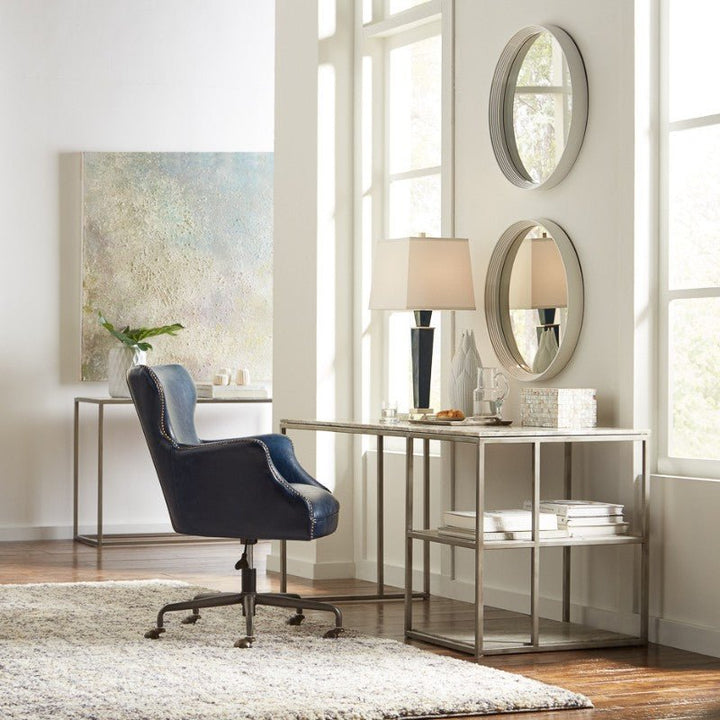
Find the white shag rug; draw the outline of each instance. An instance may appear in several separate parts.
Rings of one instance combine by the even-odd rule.
[[[9,720],[377,720],[389,718],[425,718],[469,714],[487,714],[528,710],[592,707],[586,697],[513,674],[423,651],[395,641],[349,633],[338,639],[322,639],[322,633],[331,626],[329,614],[308,612],[308,618],[299,628],[284,624],[289,611],[264,607],[257,608],[255,645],[250,649],[233,648],[235,638],[245,633],[240,607],[207,609],[197,625],[181,625],[184,612],[166,614],[166,633],[157,641],[143,638],[163,603],[187,599],[204,590],[181,583],[152,581],[55,584],[0,585],[0,719]]]

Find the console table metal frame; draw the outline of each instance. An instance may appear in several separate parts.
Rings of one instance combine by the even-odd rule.
[[[73,537],[75,541],[100,549],[105,545],[123,545],[146,544],[150,542],[161,542],[168,543],[222,541],[228,543],[228,539],[213,539],[182,535],[170,532],[166,533],[106,534],[103,530],[103,491],[104,469],[104,406],[131,405],[133,401],[129,398],[95,397],[74,397],[74,405],[73,488]],[[79,436],[80,404],[96,405],[97,409],[97,503],[96,534],[80,534],[79,529],[79,453],[80,449]],[[272,398],[198,398],[198,404],[241,404],[272,403]]]
[[[279,430],[300,429],[377,436],[378,505],[377,510],[377,594],[369,596],[341,596],[334,600],[394,599],[397,595],[384,593],[384,566],[383,436],[404,437],[406,442],[405,573],[405,637],[444,646],[479,657],[486,654],[502,654],[647,644],[649,620],[649,514],[648,431],[608,428],[562,430],[549,428],[509,427],[498,428],[467,425],[427,425],[404,423],[393,425],[353,422],[281,420]],[[532,447],[532,539],[484,542],[480,523],[476,523],[476,539],[465,540],[441,535],[430,527],[429,494],[430,481],[429,445],[431,440],[473,444],[476,448],[475,467],[475,518],[483,518],[486,474],[486,445],[499,443],[526,444]],[[641,445],[641,461],[639,511],[635,518],[636,534],[612,536],[540,539],[538,528],[540,493],[540,452],[542,444],[564,444],[564,490],[566,497],[572,497],[572,447],[574,443],[593,443],[628,442]],[[616,634],[610,639],[570,641],[543,645],[540,633],[539,594],[539,565],[541,547],[563,547],[562,623],[570,622],[570,563],[572,546],[641,545],[639,610],[640,614],[640,632],[638,637]],[[431,542],[475,550],[474,641],[464,642],[413,628],[413,599],[430,597],[429,568],[429,547]],[[527,548],[531,551],[530,631],[528,644],[486,648],[483,641],[484,627],[483,570],[485,549]],[[423,528],[415,528],[413,519],[414,491],[414,440],[423,440]],[[413,541],[423,542],[423,592],[413,592]],[[281,544],[281,573],[282,591],[286,590],[287,567],[286,544]],[[455,464],[451,463],[451,483],[455,485]]]

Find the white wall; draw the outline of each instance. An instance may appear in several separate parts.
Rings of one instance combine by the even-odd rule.
[[[0,176],[1,255],[0,272],[0,324],[5,339],[0,354],[0,484],[0,539],[69,535],[72,518],[72,408],[75,395],[103,395],[105,386],[79,383],[79,247],[77,155],[81,151],[273,151],[274,3],[270,0],[95,0],[89,3],[72,0],[0,0],[0,146],[4,160]],[[131,408],[108,410],[107,521],[120,527],[164,525],[168,519]],[[261,431],[271,427],[268,407],[199,417],[203,433],[209,436]],[[92,449],[85,478],[92,484]]]
[[[635,427],[634,285],[635,235],[634,3],[616,0],[600,3],[578,3],[571,0],[549,0],[540,6],[531,0],[503,4],[502,12],[491,0],[461,0],[457,3],[456,130],[456,233],[471,238],[477,297],[482,297],[489,257],[500,234],[517,220],[546,217],[562,226],[575,245],[583,272],[585,305],[584,324],[573,358],[559,375],[538,385],[597,388],[599,425]],[[532,191],[517,188],[504,178],[494,157],[487,128],[488,101],[493,71],[505,44],[518,29],[529,24],[560,26],[572,36],[584,60],[589,88],[589,115],[584,143],[574,167],[561,183],[550,190]],[[639,549],[630,547],[574,551],[573,603],[589,606],[588,613],[612,629],[624,630],[638,612]],[[576,496],[624,503],[631,513],[636,493],[634,478],[638,468],[629,447],[596,446],[576,449],[575,470],[581,474]],[[488,507],[512,507],[530,496],[530,448],[524,457],[498,450],[489,460],[492,474],[488,489]],[[528,558],[512,561],[496,552],[487,559],[488,596],[502,598],[511,606],[520,607],[528,586]],[[541,555],[544,581],[540,588],[548,608],[556,607],[560,594],[559,553],[549,550]],[[457,328],[474,327],[481,355],[486,365],[496,362],[482,313],[458,314]],[[558,457],[549,452],[544,465],[544,498],[562,493]],[[507,407],[508,416],[519,421],[519,383],[515,383]],[[461,501],[471,502],[468,482],[460,491]],[[461,566],[461,579],[469,572]]]

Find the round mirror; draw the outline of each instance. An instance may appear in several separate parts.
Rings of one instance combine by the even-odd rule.
[[[567,364],[575,348],[582,324],[584,299],[582,275],[578,258],[572,242],[558,225],[546,219],[517,222],[503,233],[492,254],[488,271],[485,294],[485,311],[492,344],[499,361],[511,375],[521,380],[547,379],[555,375]]]
[[[554,26],[530,26],[518,32],[509,42],[501,55],[492,81],[489,113],[491,141],[496,158],[505,176],[517,186],[525,188],[548,188],[558,183],[569,171],[576,158],[583,140],[587,121],[588,92],[584,65],[578,49],[568,34]]]

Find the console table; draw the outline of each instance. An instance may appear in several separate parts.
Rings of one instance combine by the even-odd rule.
[[[73,494],[73,536],[75,541],[98,548],[104,545],[125,545],[152,542],[193,542],[212,541],[213,539],[199,538],[172,533],[118,534],[108,535],[103,532],[103,479],[104,457],[104,410],[106,406],[131,405],[133,401],[129,398],[95,397],[74,397]],[[80,408],[82,404],[95,405],[97,409],[97,505],[96,534],[80,534],[79,529],[79,487],[80,483],[79,472],[79,430]],[[272,398],[200,398],[196,401],[200,404],[245,404],[272,403]]]
[[[647,644],[649,619],[648,446],[649,432],[639,430],[611,428],[565,429],[518,427],[494,427],[456,423],[446,425],[403,422],[392,425],[346,421],[313,421],[284,419],[279,424],[282,433],[292,429],[375,435],[378,443],[377,574],[378,598],[383,598],[383,436],[404,437],[406,462],[405,515],[405,636],[476,655],[562,650]],[[431,440],[475,445],[474,481],[476,518],[483,518],[485,509],[486,449],[489,444],[508,444],[529,446],[532,478],[532,540],[484,541],[481,523],[476,524],[475,539],[462,539],[440,534],[430,526],[429,494],[430,480],[429,445]],[[631,443],[636,451],[639,445],[641,469],[632,532],[625,535],[541,539],[539,530],[540,474],[541,447],[550,444],[562,444],[564,448],[564,497],[572,498],[572,447],[579,443]],[[641,548],[639,568],[639,603],[640,629],[637,636],[597,630],[570,622],[571,551],[573,547],[635,545]],[[429,550],[430,542],[470,549],[475,553],[473,627],[469,633],[443,633],[414,627],[413,598],[430,598],[429,571]],[[491,550],[508,550],[518,548],[530,549],[530,616],[508,613],[500,633],[486,627],[483,581],[484,553]],[[550,547],[562,547],[562,621],[540,619],[540,550]],[[415,440],[423,442],[423,502],[422,527],[415,527],[413,517],[414,499],[413,478]],[[413,586],[413,544],[416,540],[423,542],[423,592],[415,594]],[[285,546],[280,549],[283,589],[286,578]],[[628,469],[629,482],[636,482]]]

